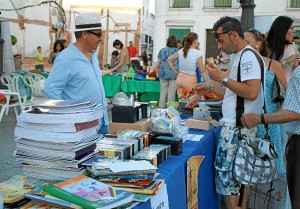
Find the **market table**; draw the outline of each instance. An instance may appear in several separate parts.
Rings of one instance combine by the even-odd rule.
[[[106,76],[102,76],[102,79],[106,96],[107,97],[112,97],[117,93],[123,91],[121,90],[122,84],[122,75],[104,75]]]
[[[159,101],[160,89],[160,82],[158,81],[150,81],[144,80],[146,81],[138,80],[124,80],[122,84],[122,91],[126,93],[134,93],[139,96],[138,100],[141,101],[145,102],[152,101]]]
[[[183,209],[188,208],[186,204],[187,200],[186,192],[187,188],[186,184],[187,174],[187,162],[190,157],[199,155],[206,156],[200,165],[198,179],[198,208],[203,209],[220,209],[220,196],[215,192],[214,169],[214,158],[216,150],[216,139],[220,128],[216,128],[209,131],[203,131],[194,129],[190,129],[189,133],[196,134],[202,134],[205,136],[198,142],[186,141],[183,145],[183,153],[178,156],[172,156],[167,160],[160,164],[157,171],[160,175],[156,178],[160,178],[164,179],[167,186],[169,207],[171,209]],[[138,209],[151,209],[151,204],[149,199],[147,202],[141,203],[133,208]]]

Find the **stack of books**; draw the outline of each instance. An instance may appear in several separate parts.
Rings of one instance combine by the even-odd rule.
[[[156,172],[156,167],[152,165],[146,161],[122,160],[117,160],[107,165],[107,167],[89,166],[88,165],[87,169],[92,177],[111,186],[127,191],[132,192],[136,194],[150,195],[155,195],[164,184],[164,180],[155,178],[160,174]],[[136,197],[135,194],[134,200],[139,201],[140,195]]]
[[[99,122],[103,115],[101,107],[96,105],[93,100],[85,101],[51,100],[46,100],[42,103],[34,104],[30,110],[23,111],[17,120],[17,125],[15,129],[15,140],[17,148],[15,152],[16,159],[23,165],[23,173],[28,176],[39,179],[54,180],[64,180],[82,174],[86,168],[80,164],[95,155],[96,143],[103,137],[96,132],[102,126]]]
[[[94,209],[99,208],[104,209],[119,208],[119,209],[137,205],[140,202],[132,202],[134,194],[130,192],[115,188],[84,175],[77,176],[64,181],[43,181],[28,177],[19,175],[17,175],[6,181],[1,183],[0,184],[0,193],[3,197],[3,200],[5,204],[5,208],[18,208],[22,209],[45,208],[76,209],[87,209],[89,208]]]
[[[47,193],[63,200],[70,202],[87,209],[97,209],[95,208],[108,209],[115,208],[125,204],[135,204],[131,203],[133,199],[133,193],[116,188],[110,186],[104,183],[84,175],[80,175],[75,177],[59,183],[47,186],[44,186],[43,190]]]

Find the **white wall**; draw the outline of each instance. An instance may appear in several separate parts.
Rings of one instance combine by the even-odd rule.
[[[50,26],[42,26],[35,24],[25,24],[25,30],[20,30],[18,24],[10,22],[10,32],[17,37],[18,43],[13,48],[15,54],[20,53],[27,57],[32,57],[37,46],[41,46],[46,57],[52,49],[50,45],[50,36],[54,34],[49,34]],[[66,23],[68,28],[74,28],[74,14],[72,13],[70,18],[69,10],[71,5],[83,5],[87,7],[90,5],[95,5],[105,7],[116,7],[120,8],[125,7],[141,8],[144,0],[105,0],[101,1],[97,0],[89,0],[84,2],[81,0],[64,0],[63,4],[67,17]],[[43,4],[43,5],[22,10],[18,12],[30,21],[44,21],[49,22],[49,4]],[[130,23],[130,29],[137,29],[138,16],[137,11],[130,10],[126,11],[122,10],[113,10],[109,13],[117,23]],[[125,43],[125,33],[110,33],[109,38],[109,57],[113,50],[112,43],[115,39],[120,39],[126,47],[129,43]],[[35,5],[41,3],[41,0],[13,0],[17,9],[26,5]],[[13,9],[12,3],[8,0],[0,0],[0,8],[9,9]],[[17,14],[15,11],[9,12],[5,12],[3,11],[0,17],[17,19]],[[77,9],[77,11],[101,12],[98,9],[89,8],[91,9]],[[134,34],[128,33],[128,42],[134,39]],[[110,29],[119,29],[114,27],[114,22],[110,18]],[[104,18],[102,22],[103,26],[106,27],[106,19]],[[52,22],[54,24],[57,18],[53,15]],[[102,14],[106,16],[106,9]],[[52,7],[56,7],[56,5],[52,3]],[[71,42],[75,42],[75,36]],[[71,18],[71,23],[69,26],[69,21]],[[119,28],[125,29],[123,26]]]
[[[154,46],[154,61],[157,61],[157,55],[160,49],[165,46],[168,33],[167,28],[167,24],[171,22],[178,25],[192,25],[192,31],[198,33],[201,49],[205,54],[206,48],[205,44],[206,42],[206,29],[212,29],[214,23],[222,16],[231,16],[240,18],[242,10],[236,0],[233,0],[233,5],[236,5],[236,8],[211,8],[204,6],[213,1],[209,0],[200,1],[196,0],[191,0],[192,4],[192,8],[180,9],[169,9],[169,4],[170,0],[156,0],[155,10],[156,9],[155,21]],[[289,0],[255,0],[256,7],[254,11],[255,19],[255,27],[263,32],[267,31],[276,17],[280,15],[286,15],[295,19],[295,25],[300,25],[300,9],[287,8],[288,2]]]
[[[214,23],[222,16],[218,9],[217,11],[213,10],[203,11],[204,5],[204,1],[192,0],[192,8],[180,9],[169,9],[169,1],[163,1],[157,0],[156,2],[155,31],[154,35],[155,39],[154,52],[154,61],[157,61],[157,56],[160,49],[166,45],[166,41],[168,37],[167,25],[187,25],[192,27],[192,32],[196,32],[199,37],[200,46],[201,50],[205,53],[206,47],[205,45],[206,41],[206,29],[211,29]],[[226,15],[233,16],[240,16],[240,9],[230,9],[226,10]]]
[[[49,27],[45,26],[41,26],[36,24],[29,24],[25,23],[25,29],[22,31],[17,23],[10,22],[10,30],[11,34],[17,36],[17,44],[13,48],[13,54],[23,54],[23,56],[27,56],[31,57],[39,44],[41,46],[45,55],[48,53],[49,43]],[[49,22],[49,4],[43,4],[43,5],[35,7],[28,8],[18,11],[18,13],[28,20],[35,21],[35,20]],[[2,11],[1,17],[17,19],[17,11]],[[8,0],[2,0],[0,6],[2,8],[9,9],[13,9],[12,3]],[[14,0],[15,7],[18,8],[25,6],[25,2],[26,1],[20,1]],[[38,4],[42,1],[32,0],[27,0],[26,5],[33,5]]]

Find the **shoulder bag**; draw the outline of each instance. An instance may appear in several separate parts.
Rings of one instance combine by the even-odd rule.
[[[250,138],[243,134],[239,133],[239,138],[238,145],[232,165],[233,177],[235,180],[243,185],[251,185],[262,184],[270,182],[274,180],[277,176],[275,160],[278,156],[276,152],[275,148],[273,144],[270,140],[270,136],[268,134],[268,126],[269,125],[265,124],[266,134],[263,138]],[[244,98],[237,96],[237,113],[236,124],[240,131],[242,125],[240,119],[244,111]],[[260,64],[261,68],[261,81],[264,89],[264,66],[261,57],[253,50],[247,48],[243,51],[249,50],[253,51],[257,58]],[[239,62],[238,69],[237,81],[241,83],[240,76],[240,64]],[[266,114],[265,104],[265,100],[264,102],[263,109]]]

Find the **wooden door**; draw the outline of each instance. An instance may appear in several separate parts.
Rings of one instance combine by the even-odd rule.
[[[207,29],[206,32],[206,38],[207,36],[206,43],[206,58],[211,57],[213,57],[216,58],[218,54],[219,56],[220,51],[217,46],[217,43],[212,33],[212,29]]]

